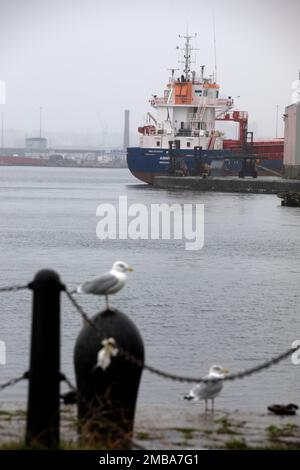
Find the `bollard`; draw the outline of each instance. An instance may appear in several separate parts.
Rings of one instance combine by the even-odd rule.
[[[33,303],[31,349],[29,380],[28,407],[27,413],[26,444],[30,447],[37,447],[56,448],[59,444],[59,427],[60,423],[59,408],[60,374],[60,293],[64,288],[57,273],[50,270],[42,270],[37,273],[33,281],[29,284],[29,288],[33,290]]]
[[[85,324],[77,339],[74,354],[74,360],[78,394],[78,408],[79,432],[82,442],[89,445],[118,449],[129,449],[133,430],[136,401],[142,372],[142,367],[125,360],[119,354],[113,358],[107,369],[95,368],[98,353],[102,346],[101,341],[111,337],[115,339],[118,347],[122,348],[144,364],[144,350],[143,341],[139,332],[135,325],[126,315],[116,310],[107,310],[94,316],[92,320],[97,327],[98,333],[90,324]],[[98,335],[101,330],[102,336]]]

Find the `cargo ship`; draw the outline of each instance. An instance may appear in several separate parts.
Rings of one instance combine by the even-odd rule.
[[[0,166],[43,166],[47,165],[48,162],[49,161],[43,158],[38,158],[22,156],[16,155],[18,156],[0,156]]]
[[[269,176],[280,176],[283,171],[283,159],[284,139],[278,139],[259,141],[255,140],[253,133],[248,130],[248,112],[234,110],[234,100],[231,96],[225,97],[220,95],[220,86],[216,80],[216,73],[205,77],[205,66],[201,66],[199,73],[191,70],[191,58],[193,49],[191,43],[192,36],[187,35],[183,36],[185,40],[184,51],[184,69],[175,76],[176,69],[171,70],[172,74],[162,97],[154,95],[150,102],[155,111],[155,115],[149,112],[144,126],[138,127],[139,137],[139,146],[127,148],[127,160],[128,168],[135,177],[144,182],[152,184],[155,176],[173,175],[178,176],[226,176],[226,175],[243,177],[248,176],[256,177],[260,175]],[[237,140],[227,139],[223,133],[216,129],[216,123],[222,121],[231,121],[237,123],[239,131]]]

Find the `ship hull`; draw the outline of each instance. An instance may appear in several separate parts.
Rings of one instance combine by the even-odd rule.
[[[0,156],[0,166],[44,166],[46,165],[48,160],[47,160],[40,158],[22,157],[4,156]]]
[[[173,163],[168,149],[143,148],[137,147],[132,147],[127,149],[127,165],[133,176],[142,181],[149,184],[153,184],[154,177],[159,176],[167,176],[174,173],[174,160],[177,161],[178,167],[183,161],[188,174],[192,176],[199,175],[199,165],[207,164],[211,166],[211,176],[237,176],[242,168],[242,163],[240,159],[235,160],[233,150],[229,149],[221,150],[204,150],[201,154],[201,159],[195,154],[193,150],[185,150],[179,149],[174,152]],[[257,156],[257,170],[258,176],[270,176],[281,175],[283,170],[283,155],[277,153],[259,162],[259,156]]]

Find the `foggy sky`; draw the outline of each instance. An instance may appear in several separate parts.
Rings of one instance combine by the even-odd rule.
[[[300,66],[300,26],[300,0],[217,0],[210,2],[199,0],[153,0],[149,1],[138,0],[0,0],[0,79],[5,80],[7,89],[7,103],[0,107],[5,113],[6,126],[21,130],[30,135],[39,128],[39,107],[43,106],[43,126],[46,132],[102,133],[104,128],[111,133],[122,130],[124,108],[131,110],[131,132],[143,122],[146,112],[150,109],[148,101],[153,93],[161,96],[169,75],[168,68],[177,67],[178,53],[175,48],[181,44],[177,34],[185,33],[187,23],[190,32],[198,34],[196,44],[198,48],[196,68],[205,63],[210,74],[213,70],[213,4],[215,11],[218,77],[222,94],[241,97],[236,100],[236,108],[250,111],[250,122],[256,122],[260,136],[275,136],[276,104],[283,115],[285,106],[291,102],[291,83],[297,79]]]

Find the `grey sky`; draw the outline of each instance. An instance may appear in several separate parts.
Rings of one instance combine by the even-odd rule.
[[[184,33],[188,22],[190,32],[198,32],[196,44],[199,50],[196,64],[207,64],[207,71],[213,70],[213,45],[212,4],[215,11],[217,40],[218,78],[223,94],[242,97],[236,101],[236,108],[250,111],[250,120],[258,123],[259,135],[275,136],[275,106],[279,103],[281,114],[291,99],[291,84],[297,78],[300,65],[300,25],[300,0],[217,0],[210,2],[199,0],[153,0],[149,1],[125,0],[0,0],[0,79],[5,80],[7,87],[7,103],[4,108],[7,126],[24,130],[29,133],[38,128],[40,106],[44,107],[44,128],[50,132],[98,132],[106,123],[109,132],[119,131],[123,125],[123,109],[131,109],[131,130],[138,126],[149,109],[148,100],[152,94],[161,94],[169,76],[167,69],[178,65],[175,47],[179,44],[178,33]]]

